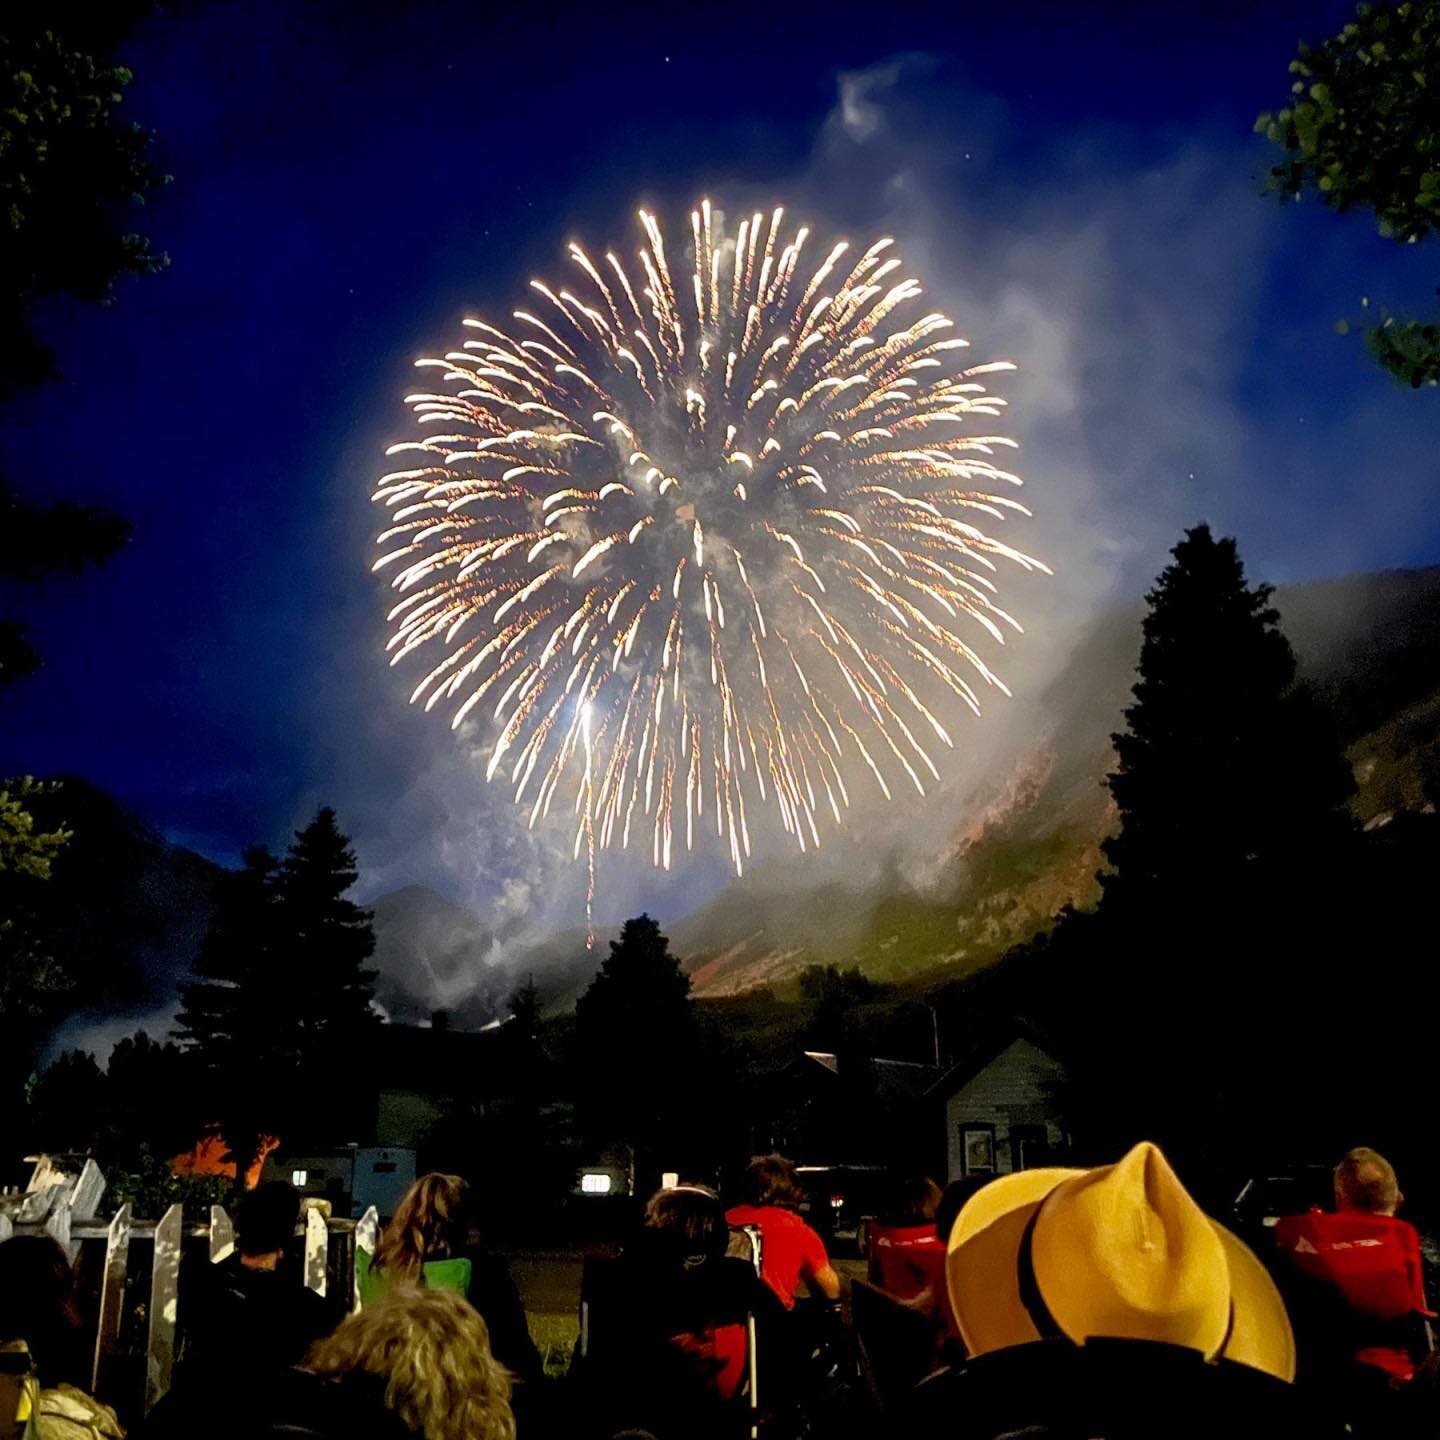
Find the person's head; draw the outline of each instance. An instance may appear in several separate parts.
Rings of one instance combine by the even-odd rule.
[[[747,1167],[743,1189],[746,1201],[755,1206],[776,1206],[798,1209],[806,1198],[798,1177],[798,1171],[794,1162],[776,1152],[769,1155],[753,1157]]]
[[[0,1242],[0,1341],[25,1340],[45,1386],[69,1378],[76,1358],[76,1347],[81,1323],[75,1303],[73,1274],[64,1251],[50,1235],[22,1235]]]
[[[1334,1188],[1337,1209],[1358,1211],[1392,1217],[1403,1200],[1394,1169],[1386,1159],[1373,1150],[1365,1147],[1357,1147],[1346,1154],[1334,1171]]]
[[[431,1172],[414,1182],[402,1198],[378,1243],[374,1263],[398,1272],[414,1272],[426,1261],[448,1258],[465,1249],[471,1238],[468,1185],[460,1176]]]
[[[689,1269],[723,1258],[726,1252],[729,1234],[724,1208],[718,1196],[706,1187],[695,1185],[684,1185],[660,1190],[652,1196],[645,1209],[643,1225],[651,1241],[663,1247],[668,1255]]]
[[[244,1193],[237,1205],[234,1219],[237,1251],[244,1261],[268,1262],[270,1269],[279,1262],[287,1245],[295,1233],[301,1206],[299,1193],[291,1183],[283,1181],[267,1181]]]
[[[325,1377],[364,1373],[383,1381],[385,1406],[422,1440],[515,1440],[515,1424],[510,1406],[511,1376],[493,1357],[486,1322],[463,1297],[445,1289],[402,1284],[345,1320],[333,1334],[317,1343],[306,1362],[308,1370]]]
[[[939,1188],[932,1179],[922,1176],[909,1176],[900,1181],[895,1187],[891,1200],[892,1218],[895,1224],[908,1226],[921,1225],[935,1218],[941,1195]]]

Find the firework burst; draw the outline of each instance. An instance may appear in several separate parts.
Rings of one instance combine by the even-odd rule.
[[[712,833],[742,873],[764,811],[804,851],[869,792],[888,801],[936,782],[958,710],[980,713],[979,691],[1005,688],[977,649],[1021,628],[997,603],[997,562],[1045,570],[991,532],[1024,507],[1008,492],[1021,481],[994,458],[1015,442],[993,430],[1004,403],[985,383],[1009,362],[972,364],[948,317],[925,308],[887,238],[856,254],[844,242],[817,252],[806,227],[787,233],[782,211],[745,218],[731,238],[707,201],[692,216],[682,259],[647,212],[636,266],[569,247],[576,274],[568,288],[532,282],[536,300],[503,328],[470,318],[462,347],[416,365],[437,374],[441,389],[407,396],[421,434],[389,449],[411,467],[385,475],[374,498],[390,511],[379,564],[393,576],[392,664],[424,651],[431,660],[411,699],[492,728],[486,779],[502,777],[535,824],[562,808],[574,817],[574,853],[594,867],[597,847],[642,845],[659,867]]]

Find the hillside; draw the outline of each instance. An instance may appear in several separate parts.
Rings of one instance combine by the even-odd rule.
[[[869,835],[852,833],[830,845],[823,879],[810,859],[781,859],[728,886],[690,915],[665,923],[675,951],[684,957],[697,994],[721,998],[765,985],[786,987],[806,963],[858,964],[875,979],[959,976],[986,964],[1042,928],[1064,904],[1089,902],[1112,814],[1102,781],[1109,764],[1109,734],[1121,724],[1139,647],[1139,606],[1102,615],[1054,682],[1024,703],[1044,724],[965,810],[962,821],[921,848],[877,857]],[[1307,679],[1330,705],[1355,768],[1357,816],[1373,827],[1433,801],[1440,783],[1440,571],[1439,567],[1309,584],[1277,591],[1276,602]],[[37,807],[41,821],[68,824],[77,832],[47,888],[54,924],[83,979],[84,1009],[94,1015],[156,1008],[169,1002],[205,932],[217,866],[165,838],[84,781],[70,779]],[[393,1019],[416,1022],[446,1008],[460,1027],[478,1026],[503,1011],[504,998],[528,973],[537,976],[548,1009],[566,1008],[588,981],[598,960],[575,930],[537,941],[516,920],[499,932],[481,916],[432,890],[412,885],[374,900],[380,1004]],[[845,885],[835,875],[868,877]]]
[[[875,979],[901,979],[940,967],[958,975],[982,965],[1038,931],[1066,903],[1084,905],[1094,897],[1102,841],[1114,819],[1102,781],[1110,763],[1110,734],[1122,724],[1139,646],[1140,608],[1105,615],[1035,706],[1053,719],[1045,736],[952,836],[918,887],[899,880],[861,890],[805,887],[796,866],[787,867],[784,884],[737,883],[669,931],[701,994],[725,994],[786,980],[808,962],[859,964]],[[1440,572],[1440,568],[1342,578],[1279,590],[1274,599],[1304,675],[1330,707],[1357,774],[1356,813],[1365,824],[1382,824],[1397,810],[1426,804],[1425,785],[1440,781]]]

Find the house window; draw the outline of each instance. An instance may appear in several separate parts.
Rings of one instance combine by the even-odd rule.
[[[996,1171],[995,1142],[995,1128],[993,1124],[972,1124],[961,1126],[961,1143],[962,1172],[964,1176],[978,1175],[993,1175]]]
[[[297,1188],[303,1188],[307,1184],[308,1178],[308,1173],[306,1169],[292,1169],[291,1184]]]
[[[581,1175],[581,1192],[590,1195],[605,1195],[610,1193],[612,1186],[612,1177],[606,1173],[589,1172]]]
[[[1042,1125],[1013,1125],[1010,1130],[1010,1139],[1014,1169],[1020,1170],[1048,1165],[1051,1161],[1051,1149],[1046,1128]]]

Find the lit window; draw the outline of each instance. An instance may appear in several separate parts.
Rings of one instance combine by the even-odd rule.
[[[587,1194],[604,1195],[610,1193],[612,1184],[612,1177],[605,1173],[584,1173],[581,1177],[581,1192]]]
[[[304,1169],[292,1169],[291,1183],[298,1189],[306,1185],[308,1178],[308,1171]]]
[[[674,1189],[679,1183],[679,1177],[678,1172],[663,1172],[661,1179],[661,1189]]]

